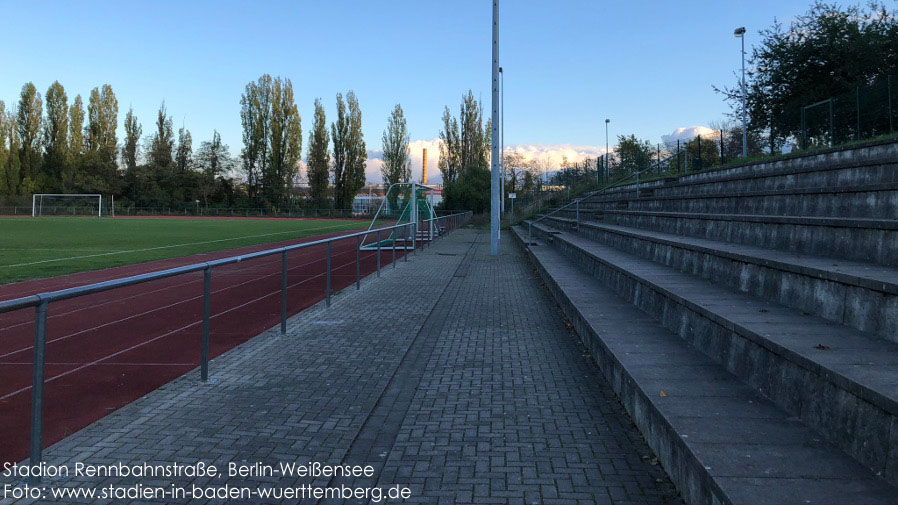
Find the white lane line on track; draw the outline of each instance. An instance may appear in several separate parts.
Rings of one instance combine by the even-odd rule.
[[[296,229],[291,231],[279,232],[212,240],[153,247],[149,248],[126,250],[114,251],[89,255],[74,256],[63,258],[57,258],[45,260],[5,265],[0,265],[0,268],[9,268],[72,260],[131,253],[166,249],[187,246],[209,244],[237,240],[248,238],[256,238],[296,233]],[[345,226],[334,226],[308,229],[301,232],[311,231],[332,230],[339,230],[351,228],[352,226],[347,225]]]
[[[193,297],[177,301],[165,306],[159,307],[120,319],[92,327],[88,328],[47,341],[47,345],[74,337],[86,333],[122,322],[176,306],[180,304],[201,299],[203,295],[199,295]],[[212,292],[212,294],[220,293],[230,289],[239,287],[252,282],[276,275],[280,275],[280,272],[274,272],[261,277],[255,277],[251,279],[237,284],[233,284]],[[4,358],[33,349],[33,344],[19,349],[2,354],[0,354],[0,358]],[[291,267],[288,271],[310,265],[320,261],[326,261],[325,257],[315,260]],[[335,256],[337,256],[353,251],[348,251],[345,253],[340,253]],[[323,273],[317,275],[324,275]]]
[[[194,279],[186,282],[163,287],[152,291],[138,293],[124,298],[120,298],[100,303],[77,308],[66,312],[56,314],[50,313],[48,320],[67,316],[83,310],[94,309],[106,305],[129,300],[183,286],[196,282],[198,280]],[[219,276],[224,275],[233,275],[240,272],[262,266],[266,266],[281,261],[280,258],[270,260],[264,258],[252,263],[238,263],[226,266],[234,270],[225,270],[219,272]],[[33,324],[33,318],[29,317],[25,321],[4,327],[0,327],[0,331],[9,330],[18,327]],[[301,250],[302,252],[293,259],[300,258],[314,251],[306,250]],[[310,263],[306,263],[298,266],[304,266]],[[6,355],[0,355],[1,358]]]
[[[132,350],[202,323],[202,320],[199,320],[140,343],[134,345],[88,363],[86,363],[71,370],[59,374],[45,380],[45,384],[92,366],[94,366],[114,357],[125,353]],[[239,309],[275,294],[280,294],[280,288],[278,290],[261,296],[254,299],[211,316],[210,320]],[[0,396],[0,401],[4,400],[21,393],[31,390],[32,386],[29,385],[7,394]],[[318,277],[326,275],[326,273],[321,273],[314,276],[289,286],[288,288],[297,286]],[[354,263],[354,261],[337,266],[334,270],[341,268]]]

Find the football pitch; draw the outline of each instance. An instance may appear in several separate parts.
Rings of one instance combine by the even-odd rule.
[[[42,278],[241,247],[288,240],[367,227],[370,222],[357,220],[216,219],[116,218],[70,217],[62,218],[0,218],[0,284]]]

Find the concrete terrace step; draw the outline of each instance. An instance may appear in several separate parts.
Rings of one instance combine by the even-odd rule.
[[[569,233],[558,232],[541,225],[533,225],[534,235],[545,237],[570,260],[646,312],[658,315],[664,325],[793,416],[797,417],[860,462],[894,484],[898,483],[898,346],[878,339],[867,338],[858,332],[801,312],[735,292],[701,279]]]
[[[792,253],[751,246],[630,228],[581,219],[578,230],[583,236],[673,268],[682,272],[687,272],[736,290],[769,300],[898,342],[898,269],[823,257],[797,256]],[[575,229],[574,219],[549,217],[548,222],[568,230]]]
[[[592,277],[583,275],[583,271],[553,248],[541,243],[527,248],[541,276],[577,330],[638,427],[687,501],[693,504],[793,504],[897,503],[896,490],[761,396],[711,360]],[[526,230],[518,228],[514,230],[522,244],[526,239]]]
[[[655,196],[623,200],[617,199],[609,201],[587,200],[581,204],[581,210],[620,210],[704,213],[780,215],[856,218],[879,218],[898,219],[898,184],[875,184],[871,185],[819,188],[798,188],[729,193],[714,193],[690,195]]]
[[[734,214],[717,214],[612,210],[596,211],[596,218],[610,224],[642,229],[671,232],[676,234],[808,254],[890,266],[898,266],[898,220],[792,216],[777,216]],[[571,212],[565,212],[564,217],[572,217]],[[580,218],[587,217],[581,209]]]
[[[704,193],[727,193],[794,188],[853,186],[875,184],[885,184],[898,182],[898,172],[894,169],[898,161],[898,142],[893,140],[876,142],[809,155],[798,155],[779,160],[758,162],[749,164],[682,175],[675,178],[667,178],[642,184],[641,188],[656,190],[655,196],[684,195],[696,195]],[[613,188],[600,195],[595,195],[597,199],[608,197],[612,199],[621,196],[627,198],[636,191],[634,183]]]

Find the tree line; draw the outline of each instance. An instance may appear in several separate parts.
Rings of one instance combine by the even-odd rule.
[[[119,204],[143,207],[174,207],[199,201],[208,206],[245,206],[279,208],[301,204],[313,208],[350,208],[357,192],[364,186],[367,155],[359,103],[354,91],[336,94],[336,119],[328,126],[321,99],[314,101],[313,125],[308,134],[307,169],[309,195],[298,195],[293,184],[300,172],[303,149],[302,124],[291,80],[266,74],[247,84],[239,100],[243,147],[235,158],[216,130],[195,148],[190,130],[183,126],[176,130],[164,101],[148,133],[131,108],[123,117],[124,138],[118,139],[119,102],[110,84],[99,86],[90,91],[86,110],[80,94],[70,101],[63,85],[55,81],[42,96],[31,82],[24,84],[17,102],[9,107],[0,100],[0,196],[25,196],[35,193],[97,193],[115,196]],[[385,184],[411,179],[406,120],[400,104],[395,105],[383,135],[384,161],[382,173]]]

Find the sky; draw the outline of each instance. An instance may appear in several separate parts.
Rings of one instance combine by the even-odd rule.
[[[447,104],[455,115],[463,93],[470,89],[491,113],[491,2],[486,0],[280,1],[152,1],[138,2],[72,1],[27,2],[0,0],[0,47],[5,48],[0,79],[0,100],[14,104],[24,82],[33,82],[42,95],[55,79],[64,85],[70,101],[79,93],[86,103],[91,88],[110,83],[119,101],[119,124],[131,106],[148,135],[163,99],[177,129],[183,125],[192,132],[195,147],[217,129],[234,156],[243,148],[238,104],[245,85],[265,73],[291,79],[303,124],[305,156],[315,97],[323,99],[329,123],[335,117],[335,93],[355,90],[363,114],[363,130],[370,156],[368,180],[377,183],[381,137],[394,104],[403,105],[412,142],[413,173],[420,173],[420,148],[428,146],[429,172],[434,180],[441,113]],[[632,134],[655,143],[723,118],[729,108],[711,86],[736,86],[740,60],[740,41],[732,35],[737,26],[747,27],[746,51],[776,19],[786,23],[809,8],[811,0],[696,1],[642,1],[507,0],[500,2],[500,57],[505,77],[505,146],[529,156],[578,159],[605,151],[605,118],[611,119],[609,135]]]

